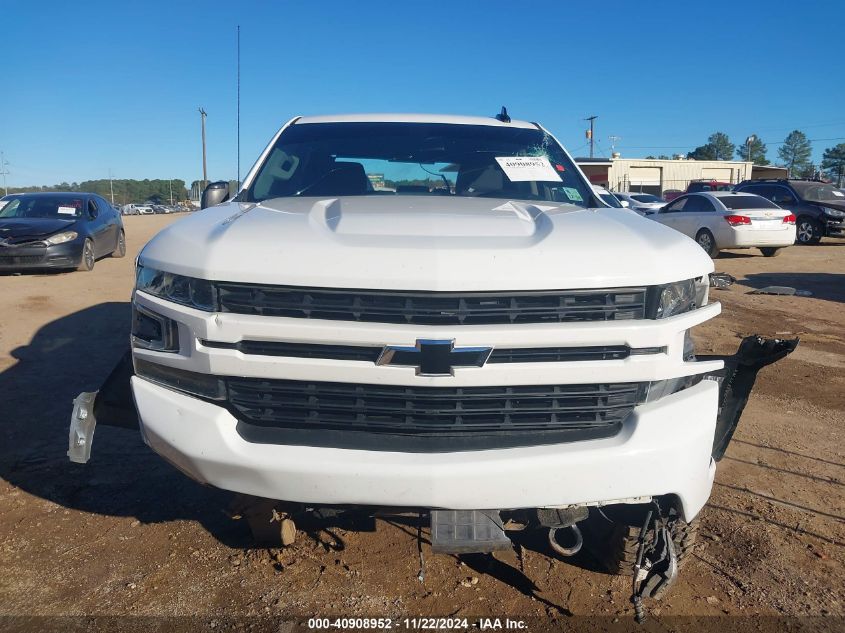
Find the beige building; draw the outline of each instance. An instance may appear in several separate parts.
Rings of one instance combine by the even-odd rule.
[[[749,178],[786,178],[786,168],[752,166],[751,162],[737,161],[703,161],[688,159],[639,159],[615,157],[610,159],[604,158],[575,158],[576,162],[593,184],[604,186],[613,191],[625,192],[632,191],[662,195],[668,191],[684,191],[690,182],[696,180],[709,180],[735,184]]]

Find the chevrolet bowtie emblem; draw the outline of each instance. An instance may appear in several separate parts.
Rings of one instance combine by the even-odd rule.
[[[482,367],[487,361],[493,350],[489,347],[465,347],[455,348],[454,339],[444,340],[418,339],[415,346],[385,346],[377,361],[377,365],[384,365],[408,367],[416,367],[416,375],[427,376],[446,376],[453,375],[455,367]]]

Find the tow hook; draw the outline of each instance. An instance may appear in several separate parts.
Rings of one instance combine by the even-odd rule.
[[[636,623],[643,623],[646,617],[643,602],[644,598],[660,599],[676,580],[678,573],[678,560],[669,525],[658,508],[656,512],[649,510],[639,535],[637,554],[634,569],[631,600],[634,606]],[[651,529],[654,537],[647,543],[647,537]]]
[[[586,519],[589,511],[585,505],[565,508],[537,508],[537,519],[542,526],[549,528],[548,537],[549,544],[553,550],[562,556],[567,557],[573,556],[579,552],[583,545],[582,534],[576,524]],[[564,530],[568,531],[569,539],[566,546],[558,540],[558,534]]]
[[[581,550],[583,543],[582,535],[578,526],[574,524],[566,527],[554,528],[550,528],[548,534],[549,543],[553,550],[562,556],[567,557],[573,556]],[[570,530],[573,542],[571,546],[565,548],[557,539],[557,533],[562,530]]]

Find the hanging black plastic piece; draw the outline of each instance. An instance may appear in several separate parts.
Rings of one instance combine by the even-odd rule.
[[[495,116],[496,119],[504,123],[510,123],[511,119],[509,115],[505,106],[502,106],[500,113]]]
[[[723,360],[725,365],[723,369],[707,374],[711,379],[715,379],[720,385],[719,408],[712,452],[713,457],[717,462],[723,457],[736,429],[760,369],[785,357],[797,347],[800,339],[770,339],[755,335],[743,339],[736,354],[729,356],[707,355],[695,355],[698,361]]]

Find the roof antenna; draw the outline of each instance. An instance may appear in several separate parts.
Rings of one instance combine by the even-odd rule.
[[[502,106],[500,113],[495,116],[496,119],[504,123],[510,123],[511,119],[509,115],[505,106]]]

